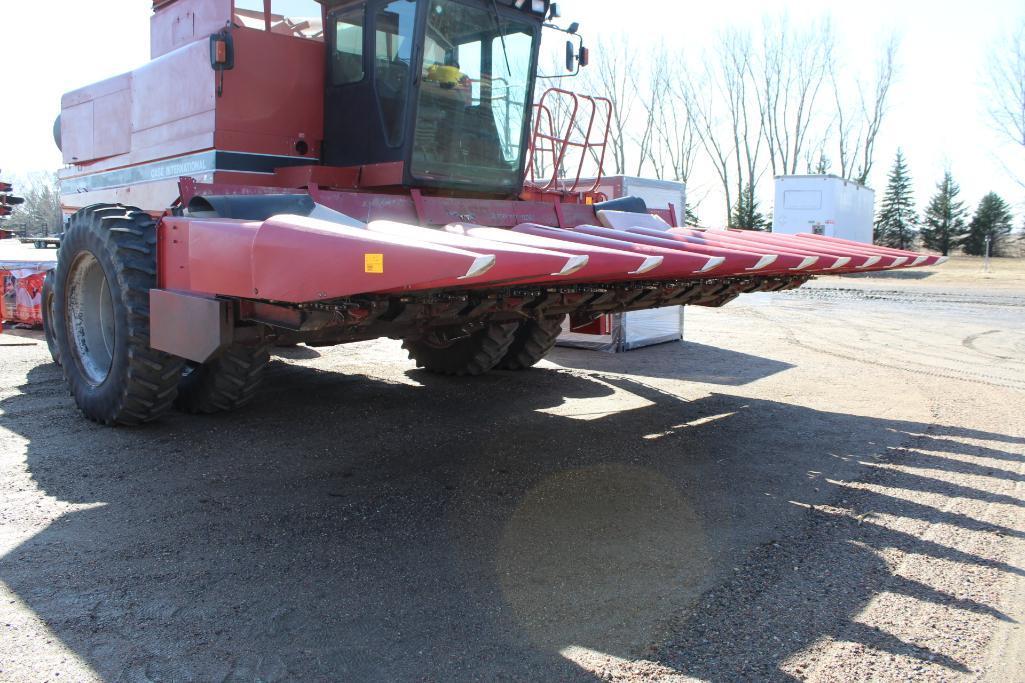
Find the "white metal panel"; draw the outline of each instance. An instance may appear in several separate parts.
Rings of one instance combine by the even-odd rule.
[[[643,199],[650,209],[668,209],[671,203],[675,211],[677,223],[683,224],[686,196],[686,185],[680,182],[621,175],[603,176],[597,189],[603,193],[611,199],[632,195]],[[585,187],[593,183],[594,179],[581,179],[581,184]]]
[[[871,243],[874,212],[874,191],[855,182],[830,175],[805,175],[801,176],[777,176],[775,184],[775,196],[772,231],[783,234],[814,233],[867,243]]]

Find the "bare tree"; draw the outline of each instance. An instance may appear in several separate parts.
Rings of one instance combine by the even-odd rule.
[[[727,145],[725,141],[720,135],[717,100],[715,90],[710,82],[712,78],[711,69],[706,66],[705,73],[687,78],[681,83],[683,100],[689,122],[693,122],[695,134],[707,156],[722,186],[726,211],[725,215],[729,217],[732,207],[732,193],[733,187],[730,160],[736,148]]]
[[[699,142],[694,123],[688,114],[685,101],[676,85],[681,82],[685,69],[680,55],[671,55],[668,49],[658,48],[653,55],[651,65],[651,81],[650,96],[646,105],[652,130],[652,141],[649,147],[648,156],[658,179],[667,178],[686,183],[690,179],[698,154]]]
[[[663,93],[666,83],[663,74],[659,72],[656,62],[664,57],[665,51],[657,46],[652,52],[646,78],[642,81],[644,90],[638,93],[643,109],[643,116],[638,118],[635,141],[637,158],[636,175],[641,176],[644,172],[645,165],[651,162],[656,178],[663,178],[663,167],[655,159],[656,155],[660,155],[657,122],[664,109],[665,103]]]
[[[714,48],[702,56],[703,67],[694,78],[683,78],[682,100],[696,135],[711,162],[722,185],[727,218],[732,216],[735,201],[743,197],[751,201],[763,169],[761,157],[763,137],[758,114],[757,94],[752,67],[752,42],[749,34],[736,31],[726,31],[719,38]]]
[[[796,173],[818,113],[817,104],[828,78],[833,60],[834,39],[830,22],[825,20],[802,31],[792,29],[787,17],[764,21],[762,52],[759,60],[757,78],[759,88],[758,101],[762,133],[766,141],[770,165],[774,175]]]
[[[802,153],[807,173],[820,175],[830,173],[832,161],[827,151],[834,135],[834,125],[829,125],[821,130],[820,134],[815,138],[814,142],[807,145]]]
[[[991,54],[988,67],[989,114],[995,128],[1010,141],[1020,146],[1025,150],[1025,21],[1009,39],[1007,43]],[[1025,181],[1018,179],[1019,184],[1025,185]]]
[[[873,166],[876,140],[886,114],[889,92],[896,74],[896,58],[899,42],[896,36],[892,36],[884,46],[882,54],[877,63],[875,77],[871,88],[867,90],[859,80],[855,82],[857,97],[853,103],[847,98],[844,80],[840,76],[840,66],[833,61],[830,73],[836,111],[837,147],[837,159],[842,177],[862,184],[866,183]]]
[[[17,207],[4,227],[30,236],[43,236],[60,233],[63,229],[63,216],[56,176],[50,173],[36,172],[14,180],[16,194],[23,196],[26,202]]]
[[[626,173],[629,161],[628,151],[635,138],[631,131],[633,117],[639,110],[636,94],[637,82],[637,52],[625,35],[609,41],[607,47],[603,48],[596,64],[589,68],[586,84],[590,94],[607,98],[612,104],[612,117],[609,135],[609,148],[614,173]]]

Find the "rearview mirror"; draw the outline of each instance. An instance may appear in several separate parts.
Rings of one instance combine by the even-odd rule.
[[[567,37],[564,48],[559,47],[557,42],[551,43],[544,41],[541,51],[542,56],[538,61],[549,65],[553,70],[560,71],[560,64],[564,64],[564,73],[547,74],[539,72],[536,76],[540,79],[559,79],[573,77],[578,75],[581,67],[586,65],[588,58],[588,51],[583,45],[583,38],[577,32],[580,26],[574,22],[567,30],[553,24],[544,24],[544,28],[560,32]]]

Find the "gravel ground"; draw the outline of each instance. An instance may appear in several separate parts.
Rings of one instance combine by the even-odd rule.
[[[720,310],[688,310],[687,341],[614,356],[560,349],[535,370],[461,381],[418,372],[391,340],[317,351],[299,346],[274,362],[259,399],[243,412],[217,417],[173,416],[143,429],[101,429],[78,416],[38,335],[0,335],[0,680],[820,680],[1024,680],[1025,616],[1025,292],[1006,288],[995,294],[843,280],[820,282],[787,295],[750,295]]]

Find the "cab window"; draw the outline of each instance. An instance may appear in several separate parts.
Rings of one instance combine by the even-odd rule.
[[[392,147],[401,144],[412,65],[416,8],[416,3],[411,0],[396,0],[383,6],[375,15],[375,83],[384,126],[386,142]]]
[[[343,85],[362,81],[365,75],[363,53],[363,30],[365,10],[362,5],[334,14],[334,41],[332,73],[332,79],[333,85]]]

